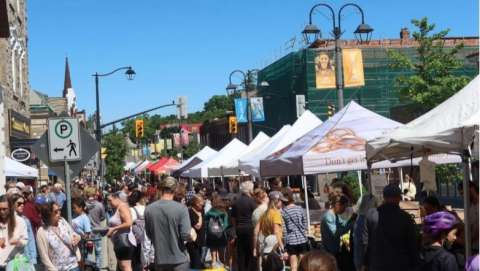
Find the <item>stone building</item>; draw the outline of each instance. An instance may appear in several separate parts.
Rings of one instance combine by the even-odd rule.
[[[2,116],[5,121],[4,130],[4,136],[0,136],[2,141],[1,147],[9,154],[12,145],[15,141],[30,138],[29,97],[30,91],[28,67],[28,44],[26,0],[2,0],[0,3],[0,14],[2,14],[0,21],[0,28],[3,35],[0,39],[0,89],[3,102],[2,106],[3,116]]]

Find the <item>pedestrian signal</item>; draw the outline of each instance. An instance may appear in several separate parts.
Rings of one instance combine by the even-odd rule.
[[[334,115],[335,113],[335,106],[333,104],[329,104],[327,108],[328,108],[327,110],[327,114],[329,118],[330,117]]]
[[[230,116],[229,119],[229,133],[232,134],[237,134],[238,130],[237,118],[234,116]]]
[[[142,120],[136,120],[135,123],[135,132],[136,138],[140,138],[144,137],[144,121]]]

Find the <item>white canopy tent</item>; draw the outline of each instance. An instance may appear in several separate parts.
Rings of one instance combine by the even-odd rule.
[[[151,162],[147,160],[145,160],[139,164],[134,170],[134,173],[139,174],[145,170],[150,163],[151,165]]]
[[[450,153],[461,154],[474,140],[475,128],[480,123],[480,107],[479,103],[480,95],[480,77],[478,76],[464,88],[435,108],[418,118],[382,137],[369,141],[366,148],[368,160],[373,161],[397,159],[398,160],[410,157],[413,150],[414,156],[422,156],[425,152],[430,153]]]
[[[351,101],[347,106],[322,124],[317,127],[277,154],[273,154],[260,162],[262,176],[273,176],[306,175],[367,169],[365,146],[366,141],[387,133],[402,125],[401,123],[391,120],[373,112]],[[411,161],[402,161],[394,162],[384,161],[374,164],[372,168],[382,168],[407,166],[411,163],[417,165],[419,160]],[[457,156],[433,156],[429,158],[437,163],[458,163],[461,159]]]
[[[220,177],[221,175],[216,174],[210,175],[208,171],[209,167],[217,167],[224,161],[228,161],[232,158],[235,153],[240,153],[244,151],[247,147],[244,143],[239,140],[235,138],[220,150],[217,154],[212,156],[206,160],[186,171],[181,174],[182,177],[198,178],[213,177]]]
[[[480,122],[480,77],[476,76],[468,85],[451,97],[430,111],[400,128],[382,137],[369,141],[366,145],[367,153],[367,157],[370,161],[399,159],[410,156],[416,157],[424,155],[426,153],[441,153],[462,154],[464,161],[464,178],[463,183],[464,187],[469,187],[471,179],[471,170],[470,166],[471,150],[472,143],[478,142],[478,129]],[[464,202],[465,214],[470,213],[470,202],[469,193],[464,193]],[[465,242],[465,254],[467,259],[471,252],[471,242]],[[467,226],[465,229],[465,240],[470,240],[471,228]],[[469,216],[466,215],[464,219],[465,225],[470,225]]]
[[[272,137],[269,143],[263,148],[254,153],[250,157],[244,158],[240,160],[240,169],[253,176],[260,177],[260,160],[274,153],[282,150],[289,145],[321,124],[321,120],[308,110],[307,110],[298,118],[291,128],[286,128],[284,127]],[[284,128],[287,131],[282,131]]]
[[[38,170],[22,163],[16,161],[7,157],[5,157],[5,176],[10,177],[34,178],[38,178]]]
[[[131,162],[127,162],[124,167],[124,170],[131,170],[136,167],[138,163],[137,162],[133,162],[129,161]]]
[[[204,161],[216,154],[217,154],[217,151],[214,150],[207,146],[206,146],[203,148],[198,152],[194,155],[192,156],[188,159],[182,162],[178,168],[180,169],[184,167],[190,163],[190,162],[196,158],[201,160]]]
[[[222,161],[220,166],[214,167],[209,167],[208,172],[209,170],[209,175],[234,176],[240,175],[239,162],[240,159],[255,152],[259,149],[270,140],[269,136],[262,132],[260,132],[252,141],[243,152],[235,153],[230,160]]]

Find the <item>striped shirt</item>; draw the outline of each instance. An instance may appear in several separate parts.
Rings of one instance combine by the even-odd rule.
[[[305,211],[299,206],[294,205],[292,206],[288,206],[283,208],[282,212],[282,216],[284,221],[284,231],[285,243],[288,245],[297,245],[306,243],[308,241],[306,235],[306,226],[307,224]]]

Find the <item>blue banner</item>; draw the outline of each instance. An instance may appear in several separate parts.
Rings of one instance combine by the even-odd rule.
[[[239,98],[235,99],[235,111],[238,124],[239,123],[245,123],[248,121],[247,106],[247,99],[245,98]]]
[[[265,121],[264,109],[263,104],[263,98],[261,97],[252,97],[254,98],[250,98],[250,104],[252,115],[252,121],[255,122],[260,122]]]

